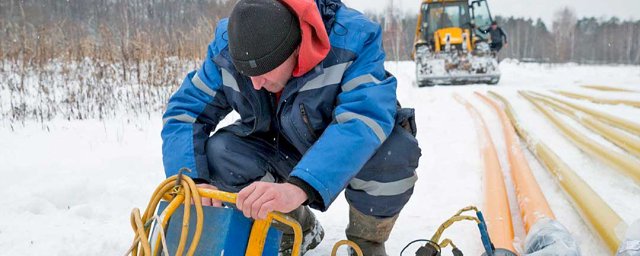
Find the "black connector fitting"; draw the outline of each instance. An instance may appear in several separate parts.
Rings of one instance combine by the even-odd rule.
[[[441,254],[437,247],[435,247],[432,243],[428,243],[423,246],[419,248],[416,252],[416,256],[440,256]]]

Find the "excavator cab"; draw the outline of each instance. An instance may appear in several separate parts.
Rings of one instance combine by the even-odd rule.
[[[486,0],[477,0],[471,2],[470,8],[472,11],[472,20],[474,25],[474,29],[475,35],[478,39],[483,40],[488,40],[489,32],[490,27],[491,29],[492,20],[487,2]]]
[[[451,28],[471,29],[472,27],[469,11],[469,6],[466,1],[459,1],[455,2],[445,2],[423,3],[422,8],[422,14],[423,20],[421,29],[427,33],[421,33],[423,41],[434,41],[433,34],[439,30],[445,30]]]
[[[492,21],[486,0],[474,0],[470,3],[466,0],[423,0],[417,26],[413,57],[416,62],[416,80],[419,86],[442,84],[452,84],[483,83],[496,84],[499,80],[500,75],[497,62],[491,53],[488,43],[488,34]]]

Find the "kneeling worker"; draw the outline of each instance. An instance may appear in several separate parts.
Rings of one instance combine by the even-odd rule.
[[[416,129],[413,110],[401,108],[396,99],[397,79],[384,70],[385,54],[382,47],[382,32],[381,27],[353,9],[347,8],[338,0],[239,0],[229,18],[219,21],[202,67],[188,74],[178,91],[171,97],[163,117],[162,146],[166,176],[175,175],[181,167],[188,167],[199,188],[209,188],[238,193],[237,206],[248,218],[264,219],[271,210],[286,213],[300,221],[304,233],[303,252],[315,248],[325,233],[308,206],[324,212],[343,190],[350,205],[346,237],[360,246],[366,256],[387,256],[384,245],[400,212],[411,196],[417,179],[416,170],[421,153],[415,138]],[[217,125],[230,111],[236,111],[241,118],[235,123],[215,131]],[[291,253],[293,235],[285,232],[280,248],[284,256]],[[203,198],[203,205],[221,206],[221,202]]]

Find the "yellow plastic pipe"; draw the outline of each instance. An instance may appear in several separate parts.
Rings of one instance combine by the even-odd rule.
[[[565,105],[557,103],[545,95],[533,92],[530,92],[537,96],[536,99],[558,111],[572,118],[594,132],[598,134],[640,159],[640,139],[637,138],[614,128],[596,119],[588,114],[577,111]]]
[[[505,185],[497,153],[496,151],[489,132],[486,127],[485,123],[478,111],[469,103],[463,99],[458,94],[454,94],[454,99],[466,107],[474,122],[477,131],[478,139],[481,149],[484,168],[483,180],[484,182],[484,192],[485,204],[484,215],[487,225],[489,235],[496,248],[502,248],[515,252],[513,245],[513,241],[514,235],[510,209]]]
[[[503,109],[498,106],[494,101],[475,91],[476,95],[495,110],[501,121],[503,128],[512,177],[514,181],[519,207],[527,234],[531,227],[539,220],[545,218],[556,219],[534,176],[533,175],[520,146],[516,133],[507,116]]]
[[[556,97],[550,96],[545,96],[556,101],[564,104],[575,109],[585,113],[591,115],[600,120],[611,124],[617,127],[628,131],[636,135],[640,136],[640,124],[633,122],[627,120],[619,117],[607,114],[607,113],[584,107]]]
[[[581,87],[589,89],[591,89],[603,91],[608,91],[625,92],[638,92],[638,91],[621,88],[612,87],[595,85],[582,85]]]
[[[572,98],[588,100],[595,103],[608,104],[616,105],[617,104],[621,104],[636,107],[640,107],[640,101],[622,100],[605,99],[592,97],[592,96],[575,93],[568,92],[564,91],[553,91],[553,92]]]
[[[563,189],[569,197],[574,208],[588,225],[594,233],[600,236],[610,250],[610,252],[615,252],[621,244],[621,238],[616,234],[623,234],[626,229],[627,225],[604,201],[598,194],[594,191],[556,154],[543,142],[526,130],[519,121],[509,101],[503,97],[493,92],[488,93],[502,103],[509,119],[519,135],[526,144],[531,153],[533,153],[541,164],[554,176],[556,181]]]
[[[565,134],[568,139],[584,152],[596,158],[616,170],[632,179],[636,184],[640,185],[640,161],[626,155],[616,152],[597,142],[587,137],[568,125],[552,112],[543,106],[531,96],[523,91],[519,93],[526,98],[530,102],[561,131]]]

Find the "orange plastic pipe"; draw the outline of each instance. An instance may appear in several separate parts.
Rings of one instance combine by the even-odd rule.
[[[510,209],[505,185],[497,153],[488,130],[483,119],[477,110],[469,103],[463,99],[458,94],[454,94],[454,99],[467,108],[474,122],[477,131],[478,139],[480,145],[484,167],[484,172],[483,176],[484,184],[484,196],[485,200],[484,215],[487,225],[489,235],[495,247],[509,250],[515,252],[513,245],[513,241],[514,235]]]
[[[510,122],[509,118],[502,108],[498,106],[496,102],[477,92],[475,94],[494,109],[497,113],[501,121],[503,128],[511,171],[512,176],[515,186],[519,209],[520,209],[526,232],[528,233],[531,227],[539,220],[545,218],[556,219],[535,178],[532,173],[523,153],[514,128]]]
[[[512,124],[522,139],[527,145],[531,153],[535,155],[541,164],[555,177],[557,182],[564,190],[569,197],[573,206],[594,233],[599,234],[603,241],[607,244],[608,248],[615,252],[621,244],[621,240],[618,236],[620,230],[626,230],[627,225],[599,195],[579,176],[554,152],[542,141],[532,134],[527,131],[519,121],[512,106],[507,99],[494,92],[489,91],[489,94],[502,102]]]

